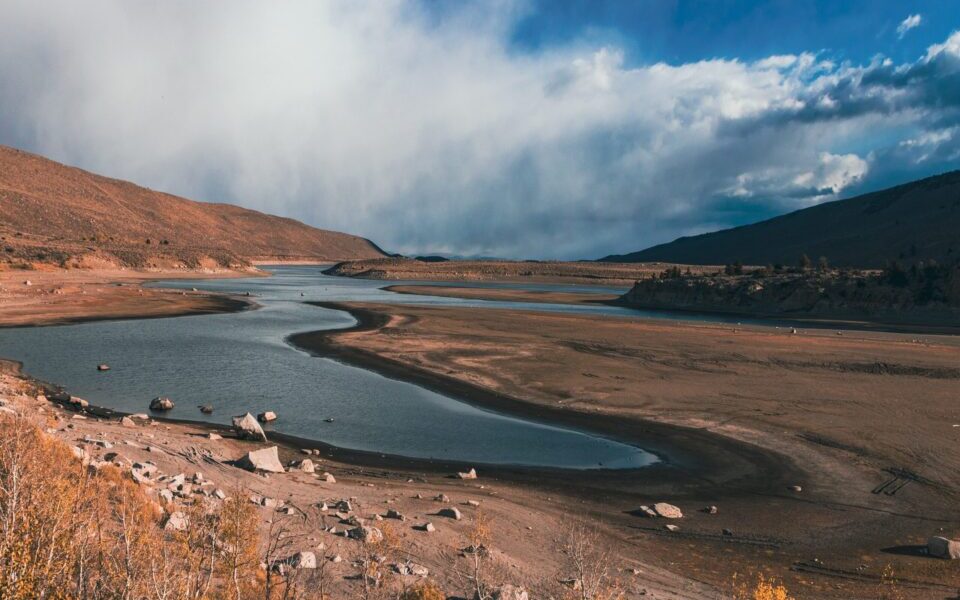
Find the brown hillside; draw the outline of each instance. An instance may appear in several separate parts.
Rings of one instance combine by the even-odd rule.
[[[921,261],[954,264],[960,259],[960,170],[948,173],[844,200],[829,202],[749,225],[683,238],[630,254],[609,256],[600,260],[612,262],[645,262],[656,261],[686,264],[732,264],[738,262],[755,265],[776,264],[795,265],[803,253],[815,260],[822,256],[827,257],[831,265],[866,268],[880,268],[893,261],[916,265]]]
[[[69,266],[112,264],[135,267],[172,266],[242,265],[254,260],[311,260],[318,261],[383,257],[383,253],[367,239],[342,233],[318,229],[290,219],[265,214],[231,205],[197,202],[148,189],[123,181],[107,178],[8,147],[0,146],[0,234],[3,246],[0,261],[12,264],[54,263]]]

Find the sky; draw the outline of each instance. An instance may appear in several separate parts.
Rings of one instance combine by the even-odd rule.
[[[390,252],[549,259],[586,259],[634,251],[684,236],[735,226],[959,168],[960,148],[960,1],[849,0],[841,1],[525,0],[363,0],[290,2],[0,0],[0,142],[90,170],[198,200],[231,203],[370,238]]]

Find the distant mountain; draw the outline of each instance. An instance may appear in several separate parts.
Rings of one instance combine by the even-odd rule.
[[[10,264],[49,263],[79,266],[186,267],[243,265],[259,260],[332,261],[383,257],[384,253],[370,241],[356,236],[314,228],[295,220],[270,215],[226,204],[197,202],[73,168],[27,152],[0,145],[0,261]]]
[[[960,170],[848,199],[825,203],[753,224],[691,237],[683,237],[671,242],[628,254],[608,256],[600,260],[610,262],[666,262],[692,264],[731,264],[737,262],[756,265],[775,264],[794,265],[804,253],[814,262],[824,255],[832,265],[871,268],[882,267],[889,261],[899,260],[909,264],[920,261],[956,262],[960,257]]]

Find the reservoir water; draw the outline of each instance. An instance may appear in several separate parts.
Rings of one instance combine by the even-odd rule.
[[[313,357],[289,345],[285,339],[293,333],[349,327],[355,322],[348,314],[304,304],[312,300],[357,300],[555,310],[630,315],[629,309],[601,306],[566,306],[406,296],[380,290],[386,283],[324,276],[319,267],[271,267],[274,276],[243,279],[168,281],[153,285],[251,294],[262,307],[239,313],[138,320],[95,322],[61,326],[0,329],[0,356],[22,361],[27,374],[64,386],[69,392],[102,406],[126,412],[145,412],[151,397],[167,395],[177,403],[169,417],[226,424],[232,415],[272,410],[280,416],[271,429],[345,448],[412,457],[484,463],[584,469],[644,467],[659,460],[641,448],[581,432],[497,414],[421,388],[331,360]],[[196,407],[210,403],[216,412],[204,416]],[[109,363],[111,371],[97,372],[98,363]]]

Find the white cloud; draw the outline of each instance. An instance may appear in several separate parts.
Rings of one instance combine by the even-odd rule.
[[[199,199],[226,201],[298,218],[315,225],[364,234],[393,251],[580,258],[639,249],[713,222],[712,202],[726,194],[757,199],[776,207],[795,207],[854,187],[870,172],[869,159],[838,150],[888,127],[909,127],[924,116],[916,105],[899,117],[870,120],[868,108],[842,116],[868,67],[838,66],[811,53],[752,61],[724,60],[628,66],[620,48],[557,47],[533,53],[517,52],[507,42],[517,7],[505,2],[443,16],[440,22],[402,0],[301,2],[267,5],[256,2],[133,4],[103,0],[81,3],[10,0],[0,8],[0,143],[19,145],[89,169]],[[871,92],[871,101],[896,94],[882,90]]]
[[[908,31],[919,26],[922,21],[922,16],[919,14],[913,14],[904,19],[898,26],[896,30],[899,38],[902,39]]]

